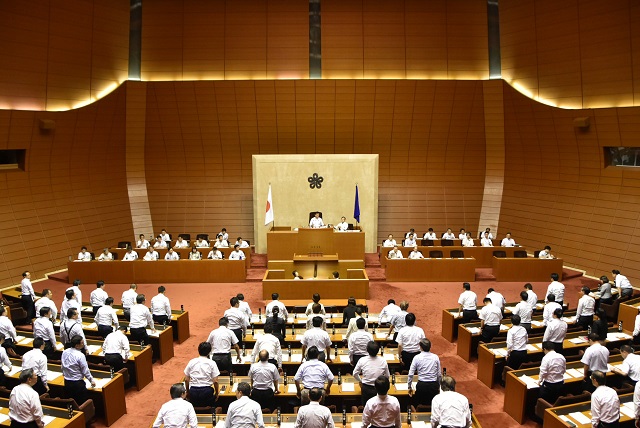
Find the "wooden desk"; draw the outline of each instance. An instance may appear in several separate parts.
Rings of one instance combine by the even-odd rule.
[[[306,306],[313,301],[311,299],[313,292],[305,298],[301,299],[279,299],[287,308],[288,312],[293,312],[295,306]],[[336,314],[341,314],[348,304],[347,299],[323,299],[319,302],[326,307],[335,306],[337,310]],[[368,308],[366,299],[356,299],[356,305],[360,305],[364,308]],[[271,300],[271,295],[267,302]]]
[[[91,370],[91,374],[95,379],[106,382],[102,387],[88,388],[89,396],[94,402],[97,415],[104,418],[107,426],[112,425],[118,419],[126,413],[126,405],[124,393],[124,381],[122,375],[117,373],[111,378],[110,372],[104,372]],[[48,380],[48,384],[51,390],[54,391],[56,396],[62,395],[64,390],[64,380],[61,366],[49,364],[48,369],[58,375],[54,380]],[[8,382],[13,386],[18,385],[19,370],[6,374]],[[21,360],[11,360],[14,365],[14,369],[20,367]]]
[[[284,275],[274,275],[274,271],[268,269],[262,282],[263,294],[263,299],[269,301],[273,293],[279,293],[280,297],[287,300],[294,299],[307,299],[315,293],[320,293],[323,298],[332,299],[346,299],[351,296],[357,299],[367,299],[369,296],[369,280],[364,269],[360,270],[354,270],[361,278],[355,279],[308,279],[303,280],[283,279]],[[281,279],[274,279],[273,276],[279,276]]]
[[[309,254],[313,253],[336,254],[343,260],[364,260],[365,254],[365,232],[335,232],[331,229],[300,229],[299,231],[278,227],[279,230],[267,232],[267,255],[269,260],[293,260],[295,254]]]
[[[307,320],[314,314],[308,316],[303,313],[295,314],[289,311],[289,315],[286,321],[287,328],[291,328],[294,324],[296,329],[305,329]],[[325,319],[325,325],[329,328],[335,325],[337,329],[343,326],[343,316],[341,311],[340,313],[334,314],[319,315]],[[249,323],[256,328],[261,328],[264,326],[266,319],[263,315],[253,314]],[[372,326],[379,326],[379,314],[367,313],[363,313],[368,323],[370,330]]]
[[[636,297],[619,304],[618,322],[623,321],[623,327],[627,329],[631,329],[635,325],[635,321],[636,317],[639,313],[640,305],[640,297]]]
[[[519,423],[523,424],[527,418],[527,411],[534,409],[539,395],[539,388],[537,384],[540,369],[538,367],[512,371],[507,374],[505,386],[504,401],[504,411]],[[567,370],[562,395],[571,393],[578,394],[584,389],[583,363],[578,361],[572,362],[566,364]],[[610,356],[609,360],[609,364],[616,367],[620,366],[622,362],[622,356],[618,354]],[[607,372],[607,385],[611,386],[615,377],[618,382],[623,379],[623,377],[612,372]],[[522,380],[528,377],[534,381],[526,380]]]
[[[501,258],[493,257],[492,263],[493,273],[497,281],[547,281],[552,273],[556,273],[562,276],[563,263],[563,259],[540,259],[531,257],[525,258]]]
[[[194,261],[188,260],[166,261],[162,260],[156,261],[147,261],[139,260],[127,262],[119,261],[105,262],[94,261],[88,262],[68,262],[69,282],[72,283],[74,279],[80,279],[86,283],[101,281],[115,283],[216,283],[220,282],[229,283],[241,283],[246,282],[245,261],[235,260],[206,260]]]
[[[492,388],[494,384],[495,375],[500,372],[505,361],[504,355],[506,355],[506,342],[494,342],[487,344],[481,344],[478,348],[478,361],[477,378],[490,388]],[[576,332],[572,333],[568,333],[563,344],[565,350],[578,348],[583,349],[589,346],[588,342],[584,337],[584,332]],[[612,340],[607,339],[606,346],[609,348],[614,347],[618,347],[631,341],[631,332],[627,331],[622,332],[627,336],[618,338],[610,336]],[[529,340],[528,353],[530,356],[537,355],[541,358],[542,351],[541,346],[542,337],[534,340]],[[609,334],[618,334],[617,327],[609,329]],[[581,343],[572,343],[569,339],[576,339],[582,337]]]
[[[69,414],[67,410],[48,406],[42,406],[43,413],[46,419],[52,418],[46,425],[47,428],[85,428],[85,417],[83,412],[77,411],[72,412],[71,418],[69,418]],[[8,416],[9,412],[9,399],[5,398],[0,398],[0,413]],[[6,420],[0,424],[0,426],[10,427],[10,420]]]
[[[294,348],[302,348],[300,341],[307,330],[303,327],[295,329],[295,336],[294,336],[291,328],[287,329],[285,339],[284,337],[285,344],[290,344]],[[334,333],[334,328],[328,328],[327,331],[332,342],[342,344],[346,336],[346,328],[336,328]],[[374,340],[380,344],[384,344],[391,341],[388,337],[388,328],[376,329],[374,334],[373,328],[370,327],[370,333],[374,336]],[[244,340],[247,350],[252,349],[258,336],[265,334],[262,329],[255,329],[253,336],[250,327]]]
[[[470,281],[475,281],[475,272],[476,262],[474,258],[456,259],[445,258],[441,259],[432,259],[427,258],[414,260],[408,259],[387,259],[386,274],[386,280],[390,282],[400,282],[449,281],[453,282]]]
[[[591,401],[587,402],[546,409],[543,424],[544,428],[591,428]],[[618,396],[621,404],[620,423],[620,427],[631,428],[634,426],[634,417],[628,416],[633,414],[633,393]],[[589,423],[585,424],[581,423],[570,414],[576,412],[580,412],[589,419]]]
[[[173,250],[179,254],[181,260],[188,260],[191,247]],[[250,247],[240,249],[245,255],[246,261],[246,265],[248,268],[251,264],[252,249]],[[121,261],[127,251],[126,249],[120,248],[111,248],[110,252],[118,255],[118,260],[114,261]],[[197,249],[201,254],[202,259],[206,259],[213,247],[208,247],[206,248],[199,248]],[[224,259],[228,261],[229,254],[235,249],[232,247],[218,248],[224,255]],[[141,260],[147,252],[147,249],[134,248],[133,250],[137,253]],[[161,260],[163,261],[168,249],[155,249],[159,254]],[[96,252],[96,257],[98,256]]]
[[[473,247],[451,246],[418,246],[418,250],[422,253],[425,258],[429,258],[429,251],[442,251],[444,258],[451,258],[451,251],[463,251],[465,257],[470,258],[474,258],[476,261],[475,268],[492,267],[493,251],[504,251],[508,257],[513,257],[514,251],[526,251],[525,247]],[[387,261],[388,252],[393,248],[387,247],[382,247],[380,257],[381,266],[385,268]],[[408,247],[399,247],[405,259],[414,248]]]

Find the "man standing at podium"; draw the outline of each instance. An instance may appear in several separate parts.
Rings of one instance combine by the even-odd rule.
[[[309,227],[312,228],[322,228],[325,226],[319,212],[316,212],[314,216],[315,217],[312,217],[309,223]]]

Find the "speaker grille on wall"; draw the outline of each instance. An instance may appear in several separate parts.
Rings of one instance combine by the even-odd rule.
[[[54,120],[46,119],[40,119],[39,122],[39,129],[45,131],[54,130],[56,124]]]
[[[590,124],[590,117],[577,117],[579,118],[574,118],[573,122],[573,126],[577,128],[583,128],[581,129],[589,128]]]

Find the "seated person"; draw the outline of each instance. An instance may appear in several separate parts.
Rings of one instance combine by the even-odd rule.
[[[334,271],[331,276],[330,279],[340,279],[340,276],[338,271]]]
[[[460,232],[458,236],[458,239],[462,241],[466,236],[467,234],[465,229],[461,227]]]
[[[397,246],[393,246],[395,247],[390,251],[389,252],[387,256],[390,259],[403,259],[403,255],[401,251],[399,250]]]
[[[223,238],[222,236],[218,236],[218,237],[213,246],[216,248],[228,248],[229,246],[228,241],[224,239]]]
[[[79,252],[77,261],[91,261],[91,256],[90,252],[87,251],[87,247],[83,246],[81,249],[80,254]]]
[[[551,253],[550,254],[551,248],[550,246],[545,246],[544,249],[539,252],[538,258],[541,259],[555,259],[555,255],[554,257]]]
[[[234,246],[239,246],[239,248],[249,248],[249,244],[246,240],[245,242],[241,237],[238,237],[236,242]]]
[[[229,255],[229,260],[245,260],[246,257],[243,251],[240,248],[238,244],[234,245],[234,249]]]
[[[167,248],[167,242],[162,239],[160,235],[156,238],[155,244],[154,242],[153,247],[157,249],[160,248]]]
[[[474,246],[474,242],[472,238],[470,233],[466,233],[466,235],[464,239],[462,241],[462,246],[465,247],[472,247]]]
[[[162,229],[160,234],[159,235],[160,239],[165,242],[166,242],[166,247],[169,247],[171,242],[171,238],[169,234],[167,233],[165,229]]]
[[[316,212],[314,216],[310,219],[309,226],[311,228],[322,228],[325,226],[319,212]]]
[[[108,248],[105,248],[98,258],[98,261],[111,261],[113,260],[113,256],[110,252]]]
[[[346,217],[342,216],[344,217],[341,217],[341,222],[334,226],[334,229],[337,231],[343,232],[348,230],[348,224],[346,221]]]
[[[383,247],[392,247],[396,246],[396,242],[392,234],[389,234],[387,239],[383,242]]]
[[[140,234],[137,242],[136,245],[137,248],[146,249],[150,247],[150,245],[149,241],[145,239],[145,235],[144,234]]]
[[[424,235],[423,239],[428,240],[436,240],[437,238],[437,236],[433,229],[434,228],[429,228],[427,232]]]
[[[174,247],[174,248],[179,249],[184,248],[188,248],[189,246],[189,242],[185,240],[184,240],[182,236],[179,236]]]
[[[416,239],[416,235],[414,234],[408,238],[405,239],[404,243],[404,247],[413,247],[417,245]]]
[[[148,261],[155,261],[159,259],[159,255],[157,251],[155,249],[151,248],[149,248],[147,252],[143,258],[143,260]]]
[[[217,260],[221,260],[224,259],[224,254],[217,248],[213,248],[209,253],[207,257],[209,259]]]
[[[122,261],[133,261],[138,259],[138,255],[137,252],[133,251],[133,249],[129,246],[127,249],[127,251],[123,257]]]
[[[195,247],[198,248],[207,248],[209,247],[209,243],[204,239],[201,237],[200,237],[196,240],[195,245]]]
[[[179,253],[175,252],[173,248],[169,248],[169,249],[164,258],[164,260],[168,260],[171,261],[176,260],[180,260],[180,256]]]
[[[488,239],[493,239],[493,236],[491,232],[489,227],[487,227],[484,232],[480,232],[479,236],[480,240],[482,238],[484,233],[486,233],[488,235]]]
[[[481,246],[486,247],[493,247],[493,243],[491,239],[490,237],[489,239],[487,232],[483,233],[483,236],[481,240]]]
[[[216,239],[220,237],[222,237],[223,240],[228,242],[229,238],[226,228],[222,228],[220,232],[216,235]]]
[[[443,234],[441,239],[448,240],[453,240],[455,239],[455,235],[453,233],[451,228],[447,228],[447,231]]]
[[[411,238],[412,236],[417,235],[414,228],[411,228],[410,231],[405,234],[405,239]]]
[[[510,232],[508,232],[501,242],[501,246],[506,247],[516,247],[517,245],[512,237]]]
[[[411,252],[408,256],[408,259],[424,259],[424,258],[423,254],[419,251],[417,246],[414,246],[412,251]]]
[[[201,260],[201,254],[196,247],[192,247],[192,249],[190,253],[189,254],[189,260]]]
[[[299,271],[295,270],[292,273],[293,278],[294,280],[298,280],[305,279],[297,272]]]

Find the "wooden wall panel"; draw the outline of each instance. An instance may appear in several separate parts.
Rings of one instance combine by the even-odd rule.
[[[37,0],[32,2],[5,1],[0,3],[0,91],[3,95],[0,108],[26,110],[64,110],[80,106],[105,95],[126,79],[128,71],[129,6],[128,0],[72,0],[61,2],[46,0]]]
[[[570,0],[562,2],[555,2],[548,0],[508,0],[500,3],[502,77],[526,95],[541,99],[545,103],[570,108],[589,108],[639,105],[637,76],[634,72],[640,63],[640,11],[636,1],[626,0],[615,2],[602,2],[595,0]]]
[[[65,112],[42,112],[0,111],[0,148],[18,148],[27,150],[27,172],[0,172],[0,192],[3,196],[0,202],[0,286],[19,283],[23,270],[30,270],[35,278],[43,277],[45,273],[64,268],[70,255],[76,257],[80,247],[84,245],[97,253],[103,248],[124,239],[130,240],[133,235],[127,192],[125,169],[125,91],[121,88],[100,101],[84,108]],[[39,131],[39,119],[55,120],[56,129],[48,132]]]
[[[422,230],[430,226],[440,230],[450,226],[477,229],[481,205],[485,170],[485,128],[481,82],[378,80],[293,81],[152,82],[148,83],[145,157],[149,204],[155,229],[164,227],[171,233],[213,233],[225,226],[232,236],[253,239],[252,167],[251,154],[325,153],[376,153],[380,154],[379,213],[379,237],[413,227]]]
[[[505,85],[505,115],[506,161],[504,195],[501,213],[501,232],[512,231],[516,241],[532,249],[538,249],[550,244],[555,255],[564,259],[566,264],[585,270],[592,275],[610,274],[611,269],[620,269],[637,283],[640,279],[640,251],[636,242],[640,239],[640,195],[638,188],[640,181],[640,171],[628,168],[604,167],[603,147],[623,145],[640,146],[640,137],[637,131],[640,121],[640,109],[635,107],[586,110],[564,110],[542,105],[523,96]],[[590,116],[591,126],[587,131],[573,128],[573,118]]]

